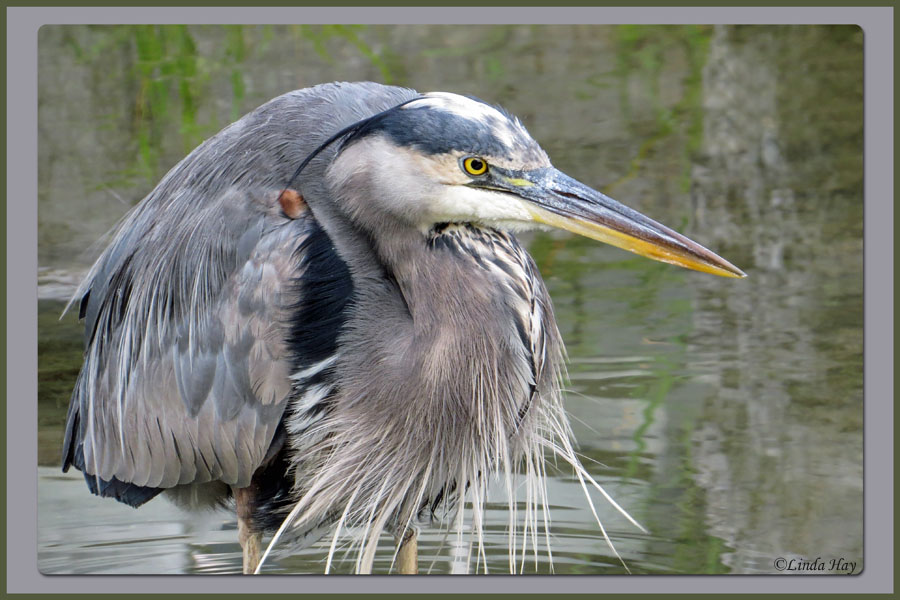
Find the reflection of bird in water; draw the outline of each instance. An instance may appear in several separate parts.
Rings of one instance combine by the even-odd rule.
[[[299,543],[335,529],[329,561],[341,532],[355,528],[359,572],[370,571],[379,535],[386,530],[400,538],[400,571],[415,572],[415,530],[437,513],[462,531],[462,494],[473,506],[471,526],[481,542],[486,487],[493,474],[507,488],[511,517],[511,570],[516,570],[515,535],[535,549],[545,519],[544,452],[570,462],[582,484],[593,483],[573,452],[559,387],[562,347],[547,292],[532,260],[510,232],[544,226],[559,227],[660,260],[720,275],[743,277],[740,270],[695,243],[559,172],[517,119],[475,99],[364,83],[324,85],[281,95],[220,132],[180,162],[130,214],[83,284],[80,314],[86,320],[86,357],[69,408],[63,463],[83,471],[91,491],[137,507],[165,490],[180,504],[209,506],[235,498],[246,573],[256,568],[261,533],[275,530]],[[524,473],[526,504],[517,535],[514,477]]]

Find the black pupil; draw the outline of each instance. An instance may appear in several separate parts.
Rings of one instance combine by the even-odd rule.
[[[482,161],[478,159],[472,159],[470,163],[470,166],[473,171],[480,171],[482,170],[484,165]]]

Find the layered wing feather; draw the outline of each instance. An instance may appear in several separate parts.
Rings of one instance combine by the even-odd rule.
[[[125,221],[119,234],[89,274],[81,308],[86,328],[85,362],[74,391],[68,417],[64,453],[64,469],[73,464],[84,472],[93,491],[135,504],[150,498],[161,488],[217,480],[240,487],[246,486],[268,450],[290,391],[287,310],[296,303],[294,282],[301,267],[295,252],[315,226],[309,212],[290,220],[276,210],[278,189],[254,193],[232,190],[202,203],[145,200]]]
[[[297,283],[309,266],[303,255],[304,242],[315,230],[324,236],[308,209],[288,218],[279,208],[279,192],[292,181],[309,197],[327,197],[322,174],[336,148],[329,146],[296,177],[297,165],[338,130],[416,95],[413,91],[367,83],[332,83],[287,93],[252,111],[202,144],[172,170],[123,222],[114,238],[90,272],[79,293],[86,330],[85,361],[70,403],[63,453],[63,469],[73,465],[84,472],[92,491],[138,505],[169,486],[215,480],[243,487],[266,454],[290,393],[290,367],[298,352],[317,354],[331,346],[297,335],[297,319],[311,321],[322,316],[297,314],[307,304]],[[333,293],[345,294],[347,277],[343,273]],[[317,243],[330,256],[335,252],[326,236]],[[343,306],[344,298],[328,299]]]

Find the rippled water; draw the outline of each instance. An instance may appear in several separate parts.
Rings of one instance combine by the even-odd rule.
[[[686,272],[559,232],[524,236],[547,282],[570,357],[567,405],[584,462],[612,496],[650,531],[645,535],[622,519],[596,492],[592,495],[609,536],[633,573],[768,573],[778,556],[840,557],[862,563],[862,32],[852,27],[566,27],[158,28],[49,26],[40,34],[39,361],[39,567],[43,573],[220,573],[240,570],[235,521],[229,513],[186,515],[160,499],[138,510],[90,496],[79,475],[57,470],[66,403],[80,363],[80,329],[72,316],[58,320],[63,304],[96,251],[89,247],[190,148],[234,118],[280,92],[324,81],[366,79],[475,94],[517,113],[561,169],[700,241],[744,269],[749,278],[739,281]],[[559,573],[624,573],[601,536],[578,482],[563,468],[549,482],[554,570]],[[434,530],[420,540],[421,569],[441,573],[474,571],[473,549]],[[506,504],[490,507],[486,553],[488,572],[507,572]],[[267,572],[322,572],[327,544],[275,558]],[[387,570],[393,545],[385,538],[375,570]],[[542,553],[536,571],[548,572],[549,562]],[[337,571],[352,571],[351,560],[337,564]]]

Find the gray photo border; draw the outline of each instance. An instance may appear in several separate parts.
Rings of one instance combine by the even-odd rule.
[[[187,8],[61,7],[7,7],[7,593],[181,592],[186,593],[426,593],[430,592],[577,593],[723,593],[728,592],[893,593],[893,198],[893,7],[689,7],[478,8],[474,10],[405,7],[303,8]],[[306,576],[301,581],[289,576],[254,578],[219,576],[43,576],[37,569],[36,375],[37,365],[37,31],[44,24],[199,23],[346,23],[349,17],[355,23],[386,24],[471,23],[518,23],[677,24],[700,23],[759,24],[858,24],[865,33],[865,433],[865,570],[860,576],[659,576],[613,577],[573,576],[485,577],[431,576],[427,578]]]

